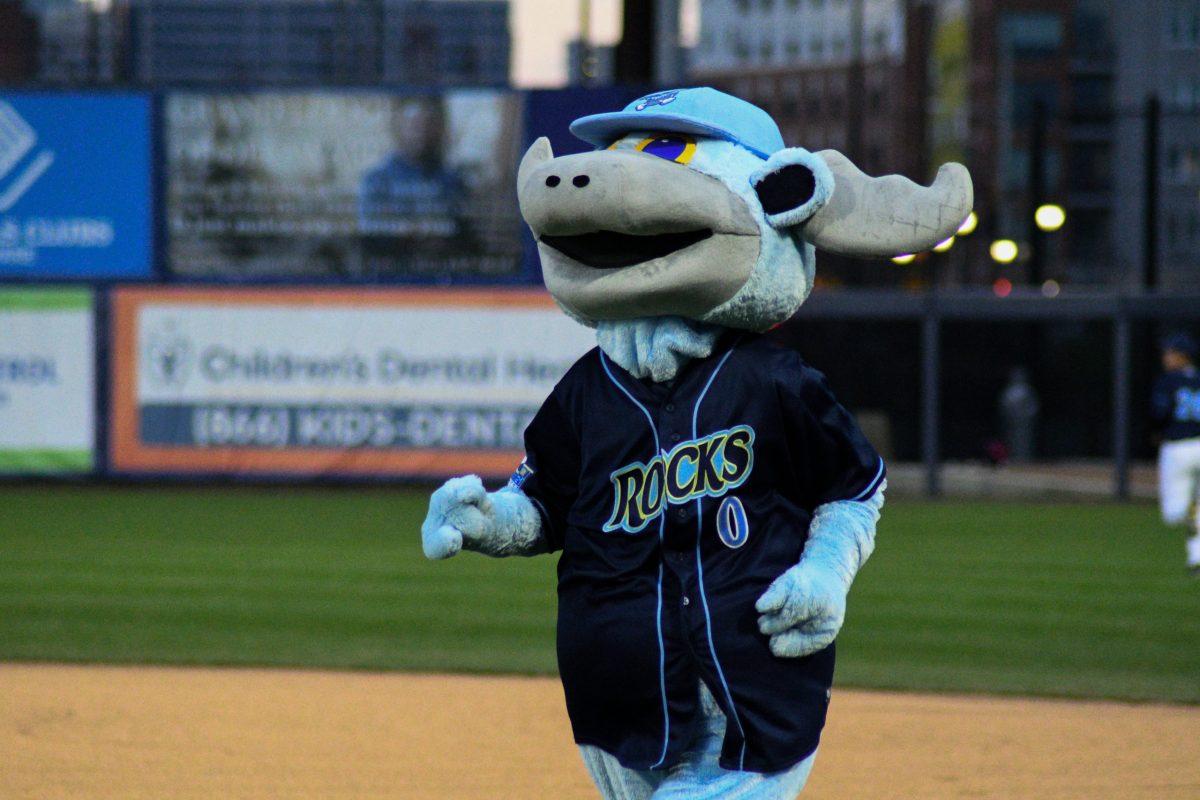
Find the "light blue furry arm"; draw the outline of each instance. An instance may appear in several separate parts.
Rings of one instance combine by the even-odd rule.
[[[847,594],[858,571],[873,552],[876,527],[884,501],[885,481],[874,495],[865,501],[841,501],[825,504],[816,509],[806,544],[799,563],[777,578],[756,603],[760,632],[770,637],[770,648],[775,655],[782,657],[799,657],[819,651],[834,641],[844,621]]]
[[[528,556],[548,552],[548,546],[541,529],[541,518],[530,499],[518,489],[509,487],[488,494],[478,476],[471,475],[449,480],[431,495],[429,511],[421,529],[423,550],[427,558],[434,560],[449,558],[464,549],[495,557]]]

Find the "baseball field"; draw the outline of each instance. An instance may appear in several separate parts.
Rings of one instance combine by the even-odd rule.
[[[554,671],[554,558],[491,560],[469,554],[437,565],[422,559],[417,535],[427,491],[380,489],[57,487],[9,486],[0,493],[0,797],[590,797],[587,779],[573,751]],[[806,798],[1200,798],[1200,583],[1182,570],[1182,538],[1163,529],[1150,505],[921,502],[897,499],[885,509],[877,552],[855,585],[839,650],[838,678],[827,736]]]

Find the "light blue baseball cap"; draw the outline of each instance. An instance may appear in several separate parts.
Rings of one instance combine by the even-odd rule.
[[[577,137],[597,147],[604,147],[627,133],[640,130],[674,132],[718,138],[736,143],[765,159],[785,147],[779,128],[767,112],[751,103],[708,87],[657,92],[635,100],[621,111],[586,116],[576,120],[570,126],[570,131]]]

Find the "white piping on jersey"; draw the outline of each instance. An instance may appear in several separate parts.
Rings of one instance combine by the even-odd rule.
[[[884,473],[885,465],[883,458],[879,456],[879,467],[875,476],[867,485],[865,489],[852,499],[854,501],[862,501],[874,494]]]
[[[649,767],[652,770],[662,766],[666,759],[669,742],[670,721],[665,681],[665,650],[662,631],[663,564],[661,554],[664,536],[666,514],[661,514],[659,520],[660,564],[658,568],[656,629],[659,651],[660,690],[661,695],[664,725],[663,742],[660,760]],[[598,350],[600,361],[605,372],[612,383],[645,415],[654,438],[656,456],[661,450],[658,432],[651,414],[616,378],[610,369],[606,358],[602,350]]]
[[[744,769],[744,760],[746,748],[746,737],[729,688],[717,655],[713,638],[711,619],[705,591],[701,553],[701,541],[703,529],[703,497],[697,499],[697,534],[695,550],[698,580],[702,605],[704,611],[709,648],[725,697],[730,713],[742,739],[742,744],[739,760],[739,770]],[[732,354],[736,342],[720,360],[696,401],[693,411],[692,430],[693,439],[698,438],[697,424],[700,405],[721,369]]]

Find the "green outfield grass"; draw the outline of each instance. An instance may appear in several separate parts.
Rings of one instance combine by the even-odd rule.
[[[417,530],[424,512],[425,492],[379,489],[3,487],[0,498],[0,660],[26,660],[284,665],[391,669],[539,673],[554,672],[554,558],[491,560],[471,554],[433,565],[420,555]],[[1181,534],[1163,530],[1149,506],[893,502],[885,509],[877,552],[855,585],[847,627],[839,643],[839,684],[867,687],[1036,694],[1200,702],[1200,582],[1183,574]]]

